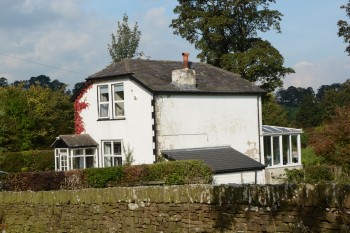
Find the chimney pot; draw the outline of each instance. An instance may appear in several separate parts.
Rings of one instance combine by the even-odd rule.
[[[183,59],[183,68],[188,69],[189,68],[188,65],[188,61],[189,53],[188,52],[184,52],[182,53]]]

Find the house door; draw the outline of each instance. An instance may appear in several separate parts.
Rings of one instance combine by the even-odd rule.
[[[68,170],[68,162],[69,164],[68,157],[68,149],[56,149],[56,151],[55,166],[56,170],[60,171],[64,171]]]

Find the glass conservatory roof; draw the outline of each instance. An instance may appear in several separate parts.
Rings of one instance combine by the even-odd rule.
[[[299,134],[303,133],[302,129],[290,128],[277,126],[263,125],[262,130],[263,135],[267,135],[282,134]]]

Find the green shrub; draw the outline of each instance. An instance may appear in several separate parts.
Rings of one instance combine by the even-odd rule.
[[[305,182],[308,183],[315,183],[328,181],[332,181],[334,180],[333,171],[332,167],[328,165],[315,165],[317,166],[313,166],[307,167],[305,169]]]
[[[42,150],[40,151],[36,150],[34,151],[12,152],[2,152],[0,155],[0,170],[5,171],[9,173],[25,172],[36,171],[41,171],[54,170],[54,150]]]
[[[312,166],[306,167],[303,169],[290,169],[292,170],[285,169],[286,173],[286,181],[292,183],[317,183],[330,181],[334,181],[334,168],[328,165],[314,165]]]
[[[117,182],[121,180],[121,179],[124,175],[124,166],[118,166],[118,167],[98,168],[90,168],[83,171],[84,173],[89,187],[99,188],[106,187],[108,186],[109,182]]]
[[[303,148],[301,149],[302,159],[302,164],[307,167],[309,166],[318,165],[322,164],[324,162],[324,158],[321,157],[316,155],[314,150],[312,147],[308,146],[309,147]]]
[[[31,190],[32,191],[66,189],[89,188],[89,187],[100,188],[114,186],[127,186],[144,185],[150,183],[164,183],[170,185],[197,183],[210,183],[212,180],[212,169],[207,165],[199,161],[177,161],[173,162],[165,162],[148,165],[124,166],[104,168],[91,168],[83,170],[75,170],[63,172],[56,172],[52,171],[38,172],[14,173],[1,177],[4,190],[16,191]]]
[[[186,161],[181,161],[163,162],[150,165],[150,170],[148,174],[148,180],[152,181],[156,180],[157,181],[163,181],[169,185],[181,184],[190,183],[210,183],[212,180],[212,169],[206,164],[200,161],[194,160],[190,160]]]
[[[286,181],[290,183],[300,183],[304,182],[304,170],[302,169],[285,169]]]

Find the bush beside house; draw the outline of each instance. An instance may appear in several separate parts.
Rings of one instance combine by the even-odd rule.
[[[117,186],[135,186],[140,185],[163,184],[171,185],[199,183],[211,183],[212,179],[212,169],[207,165],[200,161],[175,161],[173,162],[165,162],[147,165],[123,166],[104,168],[93,168],[81,170],[75,170],[63,172],[48,171],[40,172],[12,173],[2,177],[2,189],[8,191],[23,191],[27,190],[38,191],[43,191],[63,189],[98,188]]]
[[[0,153],[0,170],[10,173],[25,172],[43,171],[54,170],[54,152],[51,150],[31,150],[33,151],[11,152],[4,152]]]

